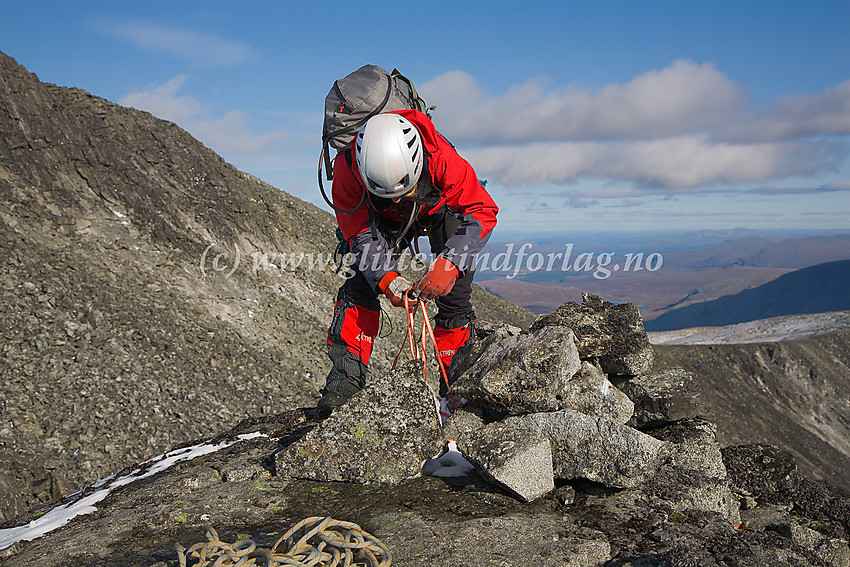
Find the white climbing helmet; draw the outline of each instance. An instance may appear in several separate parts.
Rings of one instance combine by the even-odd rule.
[[[356,140],[356,160],[361,177],[367,189],[375,195],[386,198],[394,198],[405,194],[413,188],[418,181],[423,168],[423,149],[420,135],[416,128],[406,118],[394,113],[377,114],[369,119],[361,129]]]

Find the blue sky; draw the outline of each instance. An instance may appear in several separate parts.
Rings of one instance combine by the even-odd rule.
[[[6,5],[0,25],[0,49],[47,82],[80,88],[117,103],[142,109],[179,124],[235,166],[303,199],[323,206],[315,181],[324,100],[332,82],[366,63],[398,68],[415,81],[428,102],[437,105],[434,121],[476,169],[501,207],[499,227],[504,234],[593,230],[726,229],[736,227],[768,229],[850,229],[850,1],[627,1],[545,2],[532,0],[518,3],[438,1],[409,8],[387,2],[35,2]]]

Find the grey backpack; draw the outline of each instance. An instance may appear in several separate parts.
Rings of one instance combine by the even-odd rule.
[[[346,151],[356,135],[369,118],[383,111],[416,109],[430,116],[430,112],[434,107],[429,108],[418,94],[412,82],[395,69],[390,73],[375,65],[366,65],[335,82],[325,100],[325,111],[323,129],[322,150],[319,162],[318,182],[323,198],[335,210],[342,213],[349,213],[361,208],[366,192],[357,207],[349,210],[343,210],[336,207],[326,195],[322,180],[322,168],[324,167],[328,182],[333,179],[330,151],[330,146],[339,151]]]

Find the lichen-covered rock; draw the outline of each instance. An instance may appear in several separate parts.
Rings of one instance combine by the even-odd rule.
[[[509,490],[527,502],[534,500],[550,492],[555,488],[554,483],[551,446],[548,438],[537,436],[513,427],[510,421],[489,424],[470,434],[460,437],[457,441],[458,449],[466,459],[472,463],[484,478]]]
[[[480,414],[479,408],[467,407],[458,409],[443,426],[443,436],[448,440],[455,440],[463,438],[468,438],[472,436],[477,435],[479,430],[485,426],[485,421]]]
[[[559,567],[563,566],[582,567],[599,567],[611,558],[611,545],[602,531],[579,526],[553,512],[541,512],[533,515],[523,511],[514,511],[487,518],[472,518],[461,521],[445,521],[441,518],[423,518],[406,511],[386,513],[374,521],[379,527],[371,532],[378,537],[392,550],[394,567],[433,565],[443,567]]]
[[[504,421],[517,429],[526,431],[535,435],[548,437],[552,445],[554,474],[559,480],[586,479],[601,483],[609,487],[624,488],[637,486],[645,482],[654,475],[667,454],[667,444],[641,432],[603,417],[591,417],[572,410],[563,410],[555,412],[538,413],[510,418]]]
[[[453,384],[451,392],[457,398],[465,398],[470,404],[488,406],[503,410],[513,415],[561,409],[572,378],[581,367],[573,332],[563,327],[547,327],[534,333],[509,336],[490,343],[475,363]]]
[[[850,567],[850,548],[844,539],[828,537],[817,531],[801,525],[790,516],[785,515],[779,523],[768,525],[765,529],[770,532],[774,532],[787,539],[795,547],[804,549],[818,558],[831,567]]]
[[[579,354],[582,359],[597,358],[603,370],[609,374],[639,375],[648,373],[651,369],[653,358],[651,347],[645,331],[640,313],[634,304],[614,304],[603,300],[597,296],[584,292],[582,305],[571,302],[566,303],[550,314],[539,319],[531,327],[531,332],[550,326],[562,326],[572,329],[576,337]]]
[[[572,409],[591,416],[599,416],[606,417],[618,423],[625,424],[633,417],[635,404],[627,395],[613,385],[597,363],[590,361],[582,361],[580,371],[574,375],[570,382],[570,386],[565,393],[562,402],[563,409]]]
[[[435,398],[422,377],[422,365],[420,361],[411,361],[397,370],[377,379],[339,408],[327,419],[277,455],[276,460],[277,471],[280,476],[324,481],[373,482],[394,484],[419,474],[423,462],[434,455],[440,448],[442,440]]]
[[[695,510],[720,514],[728,521],[730,526],[740,524],[741,520],[738,501],[733,494],[719,445],[716,439],[716,424],[700,419],[680,421],[652,432],[653,436],[669,444],[671,449],[669,456],[646,490],[655,497],[670,502],[674,511]]]
[[[696,417],[705,412],[705,405],[701,398],[701,392],[693,374],[680,368],[640,375],[625,381],[617,386],[634,402],[635,409],[632,424],[637,427],[652,426]]]
[[[799,479],[795,460],[790,454],[775,447],[765,444],[751,444],[723,448],[722,453],[724,462],[733,485],[738,492],[750,495],[760,501],[775,504],[792,504]]]

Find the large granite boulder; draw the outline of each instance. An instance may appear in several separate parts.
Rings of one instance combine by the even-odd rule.
[[[473,405],[488,406],[515,415],[543,411],[554,411],[562,408],[573,377],[579,370],[581,366],[573,332],[565,327],[548,327],[531,334],[512,335],[490,342],[481,355],[453,384],[451,392],[455,398],[463,398]]]
[[[475,331],[466,344],[459,348],[453,357],[448,372],[450,382],[454,383],[457,378],[465,373],[478,362],[485,350],[494,344],[510,337],[514,337],[523,333],[521,328],[506,324],[499,324],[479,319],[474,326]]]
[[[345,481],[359,483],[382,483],[395,484],[420,473],[422,463],[437,453],[443,444],[436,401],[432,392],[422,377],[422,362],[411,361],[395,371],[378,378],[305,435],[277,454],[276,465],[278,476],[324,481]]]
[[[563,410],[555,412],[538,413],[504,419],[504,426],[539,437],[547,437],[552,444],[553,467],[555,477],[563,480],[585,479],[601,483],[608,487],[621,488],[633,487],[642,484],[654,475],[668,453],[668,444],[604,417],[592,417],[573,410]]]
[[[476,431],[474,435],[464,435],[457,442],[458,449],[464,457],[475,466],[483,478],[514,493],[523,501],[531,501],[548,493],[555,488],[554,483],[551,443],[545,436],[536,436],[516,429],[508,422],[493,422]]]
[[[580,371],[570,380],[570,387],[565,394],[563,404],[564,409],[572,409],[591,416],[606,417],[618,423],[624,424],[630,421],[634,414],[635,404],[625,393],[613,385],[597,363],[593,361],[582,360]]]
[[[641,315],[637,307],[632,304],[614,304],[603,300],[597,296],[584,292],[581,305],[571,302],[565,303],[552,313],[537,320],[530,329],[532,333],[550,326],[566,327],[572,329],[576,337],[580,359],[597,358],[603,370],[609,374],[637,375],[648,373],[651,369],[653,357],[650,343],[645,332]]]
[[[517,328],[506,325],[486,327],[480,335],[458,351],[452,363],[450,375],[453,384],[452,395],[466,399],[472,404],[487,406],[515,415],[540,411],[555,411],[561,409],[573,409],[589,415],[606,416],[620,423],[626,423],[632,417],[634,404],[625,394],[612,385],[605,373],[595,361],[579,361],[568,329],[549,328],[530,334],[524,334]]]

